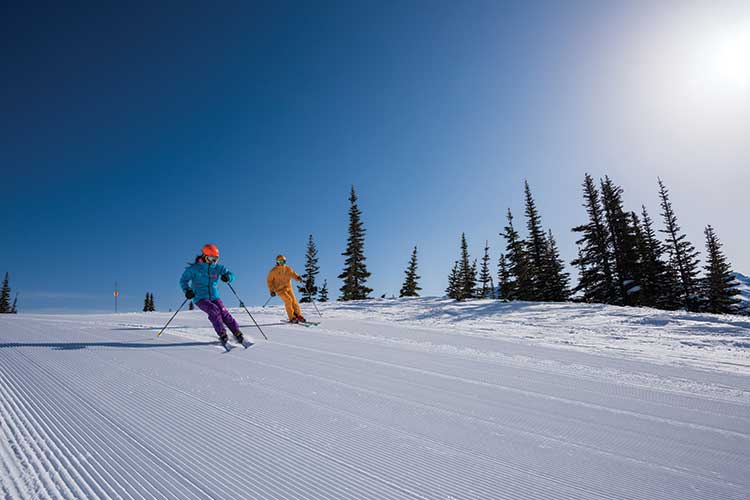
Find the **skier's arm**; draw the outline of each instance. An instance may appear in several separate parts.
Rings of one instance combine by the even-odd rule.
[[[233,273],[228,269],[222,265],[220,265],[220,271],[219,273],[221,277],[222,281],[229,283],[233,282],[235,277]]]
[[[289,266],[289,270],[291,274],[291,278],[292,278],[299,282],[300,280],[301,282],[301,277],[290,267]]]
[[[179,283],[181,288],[183,292],[188,291],[186,290],[190,288],[189,284],[192,278],[192,273],[190,268],[189,267],[184,270]]]
[[[275,293],[275,291],[273,287],[273,281],[272,279],[273,271],[270,271],[267,277],[267,285],[270,293]]]

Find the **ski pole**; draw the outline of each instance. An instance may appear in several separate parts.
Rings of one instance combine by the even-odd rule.
[[[322,315],[319,310],[315,302],[315,301],[310,293],[306,283],[305,284],[305,289],[318,314],[322,319]]]
[[[238,300],[240,304],[241,307],[244,308],[247,313],[251,318],[255,325],[266,340],[268,341],[267,337],[258,324],[252,315],[249,311],[245,306],[242,300],[241,300],[232,286],[231,283],[227,282],[227,284]]]
[[[167,323],[159,332],[156,337],[159,337],[181,309],[189,299],[187,297]]]
[[[265,308],[266,306],[270,301],[273,297],[274,296],[270,296],[263,305],[262,307]]]

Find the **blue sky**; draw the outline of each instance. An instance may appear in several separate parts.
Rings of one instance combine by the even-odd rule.
[[[412,246],[419,245],[423,293],[442,294],[464,230],[477,257],[488,239],[494,262],[499,254],[505,209],[512,208],[521,224],[523,179],[529,179],[546,226],[553,230],[567,261],[575,255],[573,227],[584,220],[579,187],[586,171],[598,177],[608,174],[625,188],[626,205],[635,210],[644,202],[657,220],[656,177],[660,175],[671,189],[678,218],[694,244],[702,249],[704,224],[714,224],[737,271],[750,272],[749,240],[740,208],[747,197],[750,125],[750,75],[728,49],[743,40],[749,8],[741,2],[720,2],[709,10],[699,3],[641,2],[436,2],[364,2],[241,2],[210,6],[205,4],[62,7],[1,7],[2,71],[0,155],[3,183],[0,208],[4,214],[1,253],[23,311],[111,310],[113,283],[119,282],[121,310],[139,309],[146,291],[154,292],[158,309],[173,307],[183,301],[177,283],[185,263],[208,241],[221,247],[222,262],[237,273],[237,288],[247,303],[262,303],[266,297],[264,277],[279,252],[301,273],[307,235],[313,234],[320,250],[321,274],[337,292],[347,234],[348,192],[355,184],[367,231],[366,252],[374,294],[397,294]]]

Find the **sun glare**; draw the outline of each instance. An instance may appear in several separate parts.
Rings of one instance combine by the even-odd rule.
[[[707,44],[705,55],[704,68],[706,72],[705,77],[717,85],[730,89],[750,91],[750,22],[748,25],[716,34]]]
[[[746,97],[750,91],[750,23],[741,24],[729,23],[720,29],[700,35],[695,33],[693,41],[696,54],[693,65],[694,80],[702,84],[704,91],[728,97],[739,93]]]

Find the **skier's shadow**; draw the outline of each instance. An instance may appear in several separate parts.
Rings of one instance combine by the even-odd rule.
[[[89,348],[127,348],[144,349],[165,348],[206,346],[218,344],[216,341],[192,342],[175,342],[171,343],[157,342],[152,343],[138,342],[40,342],[36,343],[30,342],[22,342],[0,343],[0,349],[29,347],[34,348],[48,348],[54,350],[77,350]]]

